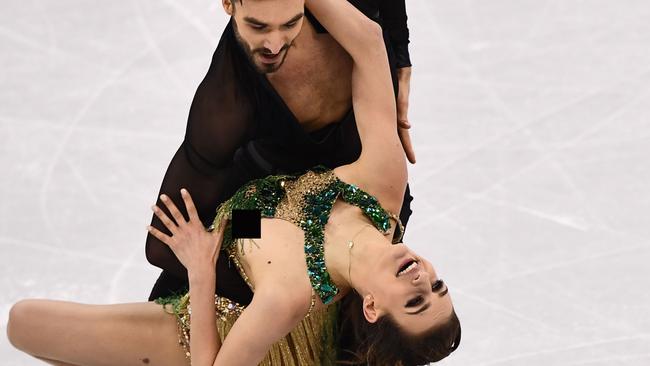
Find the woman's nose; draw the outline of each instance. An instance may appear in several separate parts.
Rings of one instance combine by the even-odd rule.
[[[419,285],[423,283],[425,283],[426,284],[429,278],[429,276],[428,272],[422,270],[414,277],[413,282],[414,285]]]

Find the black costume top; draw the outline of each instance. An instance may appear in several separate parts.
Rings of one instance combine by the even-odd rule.
[[[256,71],[236,40],[231,19],[224,31],[206,75],[197,90],[191,106],[184,140],[171,161],[163,180],[159,195],[164,193],[177,203],[181,203],[180,188],[186,188],[192,196],[199,215],[206,227],[212,222],[217,207],[247,182],[267,175],[299,172],[320,164],[332,168],[355,161],[360,154],[361,145],[352,110],[341,121],[310,133],[304,131],[291,111],[264,75]],[[370,17],[391,26],[384,31],[394,83],[396,89],[395,69],[398,59],[408,62],[408,32],[403,0],[352,0],[351,2]],[[150,300],[187,289],[187,271],[166,245],[149,234],[146,243],[146,255],[148,261],[164,270],[150,296]],[[248,304],[252,298],[252,292],[227,260],[219,260],[217,264],[217,292],[241,304]],[[399,217],[405,226],[410,215],[410,194],[408,187]],[[164,232],[170,234],[154,214],[151,225]],[[325,31],[306,10],[307,16],[317,30]],[[394,49],[400,50],[401,57],[395,57]],[[158,206],[166,212],[166,207],[158,202]],[[186,215],[184,207],[178,208]]]

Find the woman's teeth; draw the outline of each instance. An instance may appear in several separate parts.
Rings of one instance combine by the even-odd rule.
[[[398,273],[398,276],[400,276],[404,274],[408,273],[415,269],[418,265],[419,264],[415,261],[413,261],[410,265],[403,270]]]

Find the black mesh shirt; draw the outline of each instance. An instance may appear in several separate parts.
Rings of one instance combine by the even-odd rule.
[[[353,112],[349,111],[345,118],[320,130],[308,133],[303,130],[294,116],[263,74],[257,73],[236,41],[231,20],[225,28],[206,75],[197,90],[191,105],[184,140],[172,159],[164,176],[158,196],[163,193],[169,196],[186,216],[179,190],[184,187],[191,193],[199,215],[206,227],[212,222],[217,207],[246,182],[272,174],[299,172],[317,165],[323,165],[332,168],[355,161],[360,153],[361,147]],[[163,270],[150,295],[149,300],[185,291],[188,287],[187,271],[165,244],[148,233],[146,243],[146,257],[149,262]],[[251,302],[252,293],[227,258],[223,257],[217,261],[217,293],[245,305]],[[397,64],[389,30],[384,30],[393,77]],[[411,213],[410,206],[411,198],[408,185],[400,217],[405,226]],[[376,5],[365,8],[355,4],[369,16],[378,19],[373,11],[379,11]],[[168,234],[160,220],[153,214],[151,225]],[[318,28],[316,20],[309,16],[309,20]],[[159,199],[157,205],[167,211]],[[398,3],[404,1],[386,0]]]

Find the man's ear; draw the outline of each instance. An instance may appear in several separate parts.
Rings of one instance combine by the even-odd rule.
[[[364,316],[369,323],[374,323],[380,318],[383,313],[381,310],[377,308],[374,298],[372,294],[367,294],[363,299],[363,312]]]
[[[238,1],[236,0],[222,0],[222,4],[225,11],[229,16],[232,16],[234,13],[234,6],[233,1]]]

